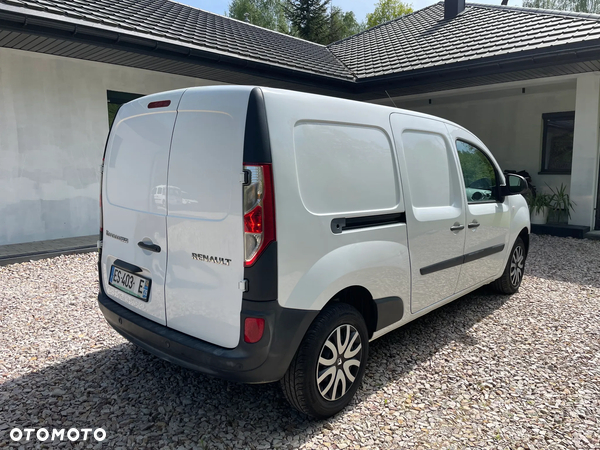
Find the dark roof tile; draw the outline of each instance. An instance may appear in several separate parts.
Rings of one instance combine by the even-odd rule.
[[[3,4],[31,10],[33,14],[42,11],[64,21],[74,17],[87,23],[93,28],[97,24],[119,31],[134,32],[164,41],[187,45],[236,57],[342,79],[364,79],[425,68],[441,67],[453,63],[474,61],[588,41],[600,41],[600,19],[599,15],[467,3],[466,10],[451,20],[444,20],[442,2],[370,29],[326,47],[168,0],[0,0],[0,10]]]
[[[58,20],[64,20],[68,17],[76,18],[90,23],[92,27],[97,23],[117,30],[134,31],[154,37],[216,50],[233,56],[286,67],[293,67],[300,70],[327,76],[349,79],[353,76],[336,57],[324,46],[201,10],[169,0],[0,0],[0,8],[5,4],[56,15]]]
[[[467,4],[465,11],[452,20],[444,20],[444,6],[441,2],[332,44],[327,47],[359,78],[363,79],[379,75],[372,68],[377,61],[385,61],[390,65],[395,74],[423,67],[441,66],[457,62],[478,60],[583,41],[600,39],[600,15],[476,4]],[[365,63],[358,66],[357,61]],[[379,43],[385,40],[385,46]]]

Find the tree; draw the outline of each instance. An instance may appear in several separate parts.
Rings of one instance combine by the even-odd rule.
[[[322,44],[327,44],[329,36],[329,17],[327,13],[327,6],[331,0],[285,0],[285,13],[288,20],[290,21],[292,33],[303,39]]]
[[[355,14],[352,12],[343,12],[341,8],[335,6],[331,8],[329,16],[329,30],[328,43],[334,42],[358,33],[363,30],[361,26],[356,20]]]
[[[229,11],[228,16],[239,20],[250,22],[255,25],[284,33],[289,33],[289,26],[285,16],[283,4],[281,0],[232,0],[229,6]]]
[[[402,16],[413,12],[412,5],[403,3],[399,0],[380,0],[375,6],[375,10],[371,13],[367,13],[367,24],[369,28],[373,27]]]
[[[340,8],[335,6],[328,12],[328,5],[331,0],[232,0],[229,6],[228,16],[240,20],[249,22],[255,25],[288,34],[292,34],[304,39],[323,44],[327,44],[344,38],[362,31],[366,27],[357,22],[353,12],[345,12]]]
[[[587,13],[600,13],[600,0],[523,0],[523,6],[525,7],[546,9],[559,10],[564,10]]]
[[[565,2],[562,0],[523,0],[523,7],[535,8],[546,9],[552,9],[556,10],[561,9],[561,4]]]

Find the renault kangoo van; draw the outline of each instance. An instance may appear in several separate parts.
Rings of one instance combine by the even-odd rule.
[[[332,416],[347,405],[359,387],[366,367],[369,342],[489,282],[503,294],[515,293],[521,284],[529,242],[529,212],[521,191],[526,182],[516,175],[505,175],[484,143],[461,126],[432,116],[384,106],[275,89],[243,86],[222,86],[185,89],[146,96],[124,105],[119,111],[106,144],[101,190],[100,281],[99,305],[109,324],[131,342],[168,361],[211,375],[247,383],[280,382],[287,399],[298,410],[316,418]]]

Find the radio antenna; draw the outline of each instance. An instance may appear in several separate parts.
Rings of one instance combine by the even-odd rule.
[[[388,90],[384,90],[390,100],[394,106],[394,107],[398,108],[397,107],[394,101],[387,91]]]

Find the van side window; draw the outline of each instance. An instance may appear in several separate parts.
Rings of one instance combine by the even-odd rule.
[[[435,207],[452,206],[458,192],[454,192],[455,183],[451,182],[451,168],[450,164],[452,153],[444,138],[440,134],[416,131],[405,131],[402,135],[402,141],[407,167],[411,168],[407,174],[413,205],[418,208],[423,207]]]
[[[495,168],[483,151],[473,145],[457,139],[456,145],[464,180],[468,203],[492,202],[497,201],[497,180]]]

